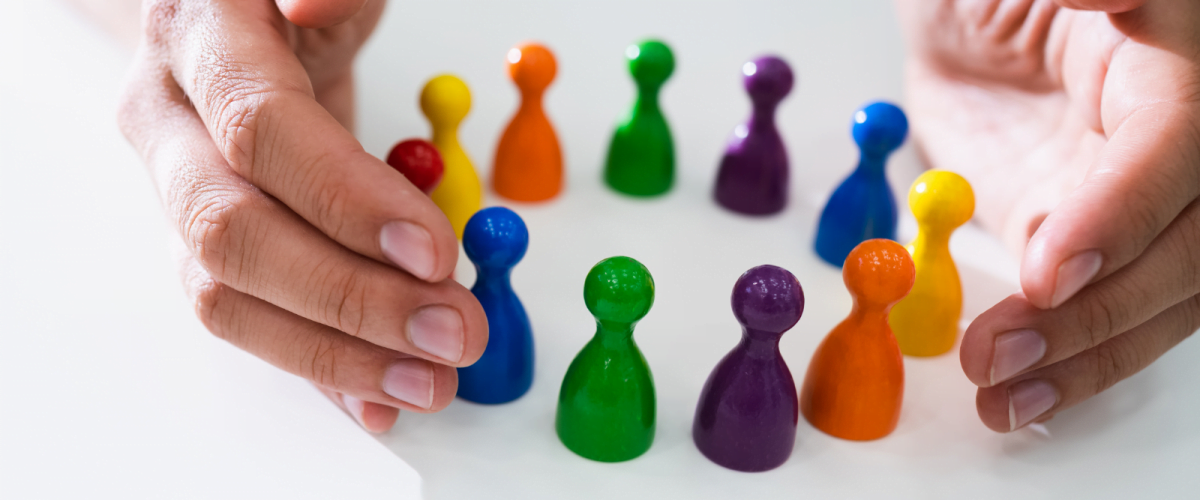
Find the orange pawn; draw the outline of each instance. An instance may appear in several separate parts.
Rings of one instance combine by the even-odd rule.
[[[492,179],[493,187],[499,195],[513,200],[530,202],[547,200],[557,195],[561,189],[563,173],[562,154],[555,131],[543,109],[542,96],[556,75],[556,62],[552,53],[542,45],[531,43],[511,48],[507,55],[509,75],[522,93],[520,107],[501,136],[496,152]]]
[[[829,333],[814,353],[800,393],[800,410],[813,426],[830,435],[848,440],[870,440],[884,437],[893,431],[898,421],[903,397],[904,371],[902,355],[887,319],[889,310],[909,292],[915,280],[915,268],[907,250],[896,242],[884,239],[871,239],[860,244],[851,251],[843,267],[844,281],[853,298],[853,306],[849,316]]]

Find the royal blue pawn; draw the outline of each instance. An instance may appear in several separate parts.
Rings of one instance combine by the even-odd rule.
[[[802,315],[805,301],[802,288],[793,274],[777,266],[764,265],[750,269],[738,279],[731,296],[732,309],[742,328],[741,340],[714,368],[702,389],[693,424],[693,440],[700,451],[713,462],[737,471],[756,472],[777,468],[788,459],[793,449],[799,413],[797,390],[791,373],[780,352],[778,344],[782,335],[796,324]]]
[[[747,123],[737,127],[721,161],[714,190],[714,197],[718,203],[730,210],[749,215],[765,215],[779,212],[787,205],[789,169],[787,150],[774,122],[777,106],[791,91],[794,81],[793,72],[786,62],[778,57],[766,56],[743,64],[744,86],[753,104],[752,113]]]
[[[888,156],[903,144],[907,134],[908,124],[905,114],[898,106],[886,102],[875,102],[855,112],[852,133],[861,153],[858,166],[833,193],[822,212],[815,241],[816,252],[826,262],[841,267],[852,249],[865,240],[876,238],[896,240],[897,212],[895,198],[886,177],[885,168]]]
[[[485,404],[497,404],[510,402],[524,395],[533,383],[534,353],[533,339],[529,320],[522,304],[512,289],[510,279],[512,269],[525,255],[528,245],[528,231],[523,221],[515,212],[503,207],[491,207],[478,211],[466,224],[462,241],[467,256],[475,265],[477,276],[472,292],[484,309],[489,327],[489,339],[485,350],[480,359],[471,366],[458,368],[459,379],[458,396],[469,401]]]

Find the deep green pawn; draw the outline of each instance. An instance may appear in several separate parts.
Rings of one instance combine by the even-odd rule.
[[[647,314],[654,300],[654,282],[648,270],[640,262],[628,257],[613,257],[596,264],[587,276],[584,288],[585,303],[597,322],[597,331],[572,362],[565,375],[559,397],[556,420],[557,434],[566,447],[583,457],[604,462],[618,462],[636,458],[649,449],[655,436],[656,398],[650,369],[632,337],[635,324]]]
[[[626,194],[638,196],[653,196],[663,194],[671,188],[674,176],[674,152],[670,129],[659,105],[659,91],[674,70],[674,58],[670,49],[660,41],[650,40],[629,47],[626,51],[630,71],[637,85],[637,99],[629,114],[616,130],[610,145],[606,161],[605,180],[613,189]]]

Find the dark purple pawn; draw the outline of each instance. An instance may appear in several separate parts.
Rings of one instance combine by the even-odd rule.
[[[702,389],[694,420],[693,439],[700,451],[712,461],[727,468],[747,472],[767,471],[781,465],[789,458],[794,445],[798,414],[797,391],[791,374],[777,346],[783,333],[794,326],[800,318],[804,307],[803,291],[796,277],[784,269],[769,264],[750,269],[741,276],[734,287],[731,299],[734,315],[743,327],[742,341],[717,364]]]
[[[747,124],[738,126],[721,162],[715,188],[715,197],[718,203],[733,211],[751,215],[766,215],[781,211],[787,203],[789,166],[785,145],[775,125],[775,112],[778,105],[791,91],[794,80],[793,73],[787,63],[778,57],[766,56],[747,63],[743,66],[744,84],[753,104],[752,114]]]

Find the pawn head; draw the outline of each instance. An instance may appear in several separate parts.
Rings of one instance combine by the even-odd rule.
[[[643,318],[649,311],[654,299],[654,282],[647,268],[638,261],[628,257],[620,256],[605,259],[594,266],[587,276],[584,288],[584,300],[589,311],[600,321],[624,324],[632,324]]]
[[[781,334],[796,324],[802,315],[805,302],[803,291],[797,278],[787,270],[773,265],[762,265],[753,268],[744,273],[735,284],[731,297],[732,309],[737,320],[748,329]]]
[[[965,223],[973,216],[975,199],[972,188],[966,179],[956,173],[936,169],[925,172],[915,180],[909,192],[908,199],[910,208],[920,225],[936,228],[953,229]]]
[[[434,77],[425,84],[420,96],[420,104],[421,110],[435,128],[442,127],[455,127],[465,118],[471,107],[471,99],[470,92],[466,84],[456,76],[446,74]]]
[[[742,69],[744,86],[752,101],[759,105],[776,105],[790,93],[794,83],[794,76],[790,67],[783,59],[773,56],[764,56],[744,64]]]
[[[482,267],[511,267],[516,265],[526,253],[529,237],[526,225],[520,217],[510,209],[502,207],[489,207],[476,212],[469,220],[465,227],[462,241],[467,257],[474,263]]]
[[[507,54],[508,70],[510,77],[522,91],[541,91],[548,87],[555,77],[557,68],[556,61],[552,52],[544,46],[534,43],[527,43],[511,48]]]
[[[443,175],[444,167],[441,155],[433,144],[421,139],[408,139],[398,143],[392,148],[387,157],[387,163],[401,173],[417,188],[428,194],[437,186]]]
[[[675,63],[673,54],[669,47],[659,40],[647,40],[635,45],[629,46],[626,50],[626,56],[629,62],[629,69],[634,79],[640,87],[646,86],[656,88],[662,85],[670,76],[673,72]]]
[[[907,135],[908,127],[908,122],[904,113],[900,108],[893,104],[881,101],[872,103],[858,110],[854,115],[852,130],[852,134],[857,144],[864,153],[880,156],[889,154],[902,145]]]
[[[843,265],[843,276],[845,284],[857,302],[887,306],[901,300],[912,288],[915,278],[915,266],[907,250],[898,243],[885,239],[871,239],[861,243],[852,250]]]

